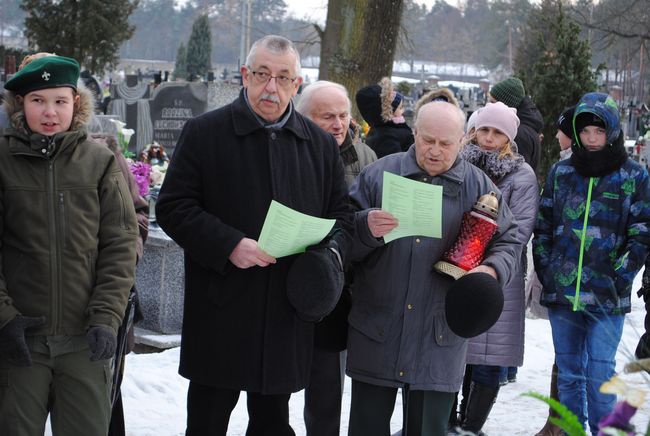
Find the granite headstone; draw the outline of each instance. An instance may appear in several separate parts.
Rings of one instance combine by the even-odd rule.
[[[181,332],[183,312],[184,272],[184,257],[183,250],[156,225],[152,223],[144,249],[144,254],[138,265],[136,272],[136,286],[144,319],[138,326],[155,332],[166,334],[176,334]]]
[[[195,83],[181,82],[165,82],[158,86],[155,90],[149,104],[153,131],[153,139],[164,147],[167,154],[171,157],[179,136],[186,121],[205,112],[207,108],[207,84],[202,82]]]

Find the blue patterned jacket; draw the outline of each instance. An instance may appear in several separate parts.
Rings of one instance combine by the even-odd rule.
[[[572,304],[577,295],[577,306],[588,311],[604,311],[611,314],[626,313],[631,309],[630,297],[633,280],[644,263],[649,250],[650,238],[650,186],[647,170],[629,158],[618,170],[601,177],[584,177],[577,173],[570,160],[559,161],[551,168],[542,194],[533,244],[535,267],[543,287],[541,302],[547,306]],[[582,256],[581,283],[577,283],[582,234],[585,223],[585,211],[589,209]],[[593,180],[591,196],[588,204],[589,180]]]

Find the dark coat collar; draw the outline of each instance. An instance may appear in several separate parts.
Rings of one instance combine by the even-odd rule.
[[[239,136],[245,136],[257,130],[264,128],[247,104],[244,95],[244,88],[242,88],[238,97],[231,105],[231,109],[235,133]],[[290,131],[298,137],[304,140],[309,139],[304,120],[294,109],[283,128]]]

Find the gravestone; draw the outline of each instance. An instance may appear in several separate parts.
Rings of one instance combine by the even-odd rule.
[[[137,326],[155,332],[166,334],[177,334],[181,332],[183,312],[184,272],[184,251],[153,222],[150,226],[148,237],[144,247],[144,253],[138,264],[136,272],[136,286],[144,319]]]
[[[111,120],[116,120],[121,121],[118,116],[114,115],[109,115],[95,114],[88,128],[89,132],[100,132],[105,134],[117,136],[117,125]]]
[[[208,111],[216,109],[231,103],[237,98],[241,89],[241,85],[222,82],[212,82],[208,84],[208,94],[207,109]]]
[[[164,82],[154,90],[153,96],[149,103],[151,120],[153,131],[152,139],[162,145],[169,156],[172,157],[175,146],[184,125],[188,120],[205,112],[207,108],[207,84],[202,82],[195,83],[181,82]]]
[[[150,89],[148,84],[138,81],[137,75],[127,75],[124,81],[112,87],[114,97],[109,104],[108,111],[109,114],[118,116],[120,120],[126,123],[126,127],[135,131],[129,142],[129,150],[138,155],[150,141],[151,122],[149,116],[149,99]]]

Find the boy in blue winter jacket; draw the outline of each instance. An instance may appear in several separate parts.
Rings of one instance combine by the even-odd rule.
[[[613,410],[616,398],[599,392],[600,385],[614,375],[616,351],[621,338],[624,317],[631,309],[631,286],[648,253],[650,238],[650,185],[647,171],[628,157],[624,149],[618,109],[615,102],[604,93],[588,93],[583,96],[576,107],[573,119],[572,158],[556,163],[549,172],[540,203],[538,219],[533,242],[535,267],[543,287],[541,303],[548,307],[558,368],[558,388],[560,401],[576,414],[583,426],[587,419],[592,434],[596,436],[600,419]]]

